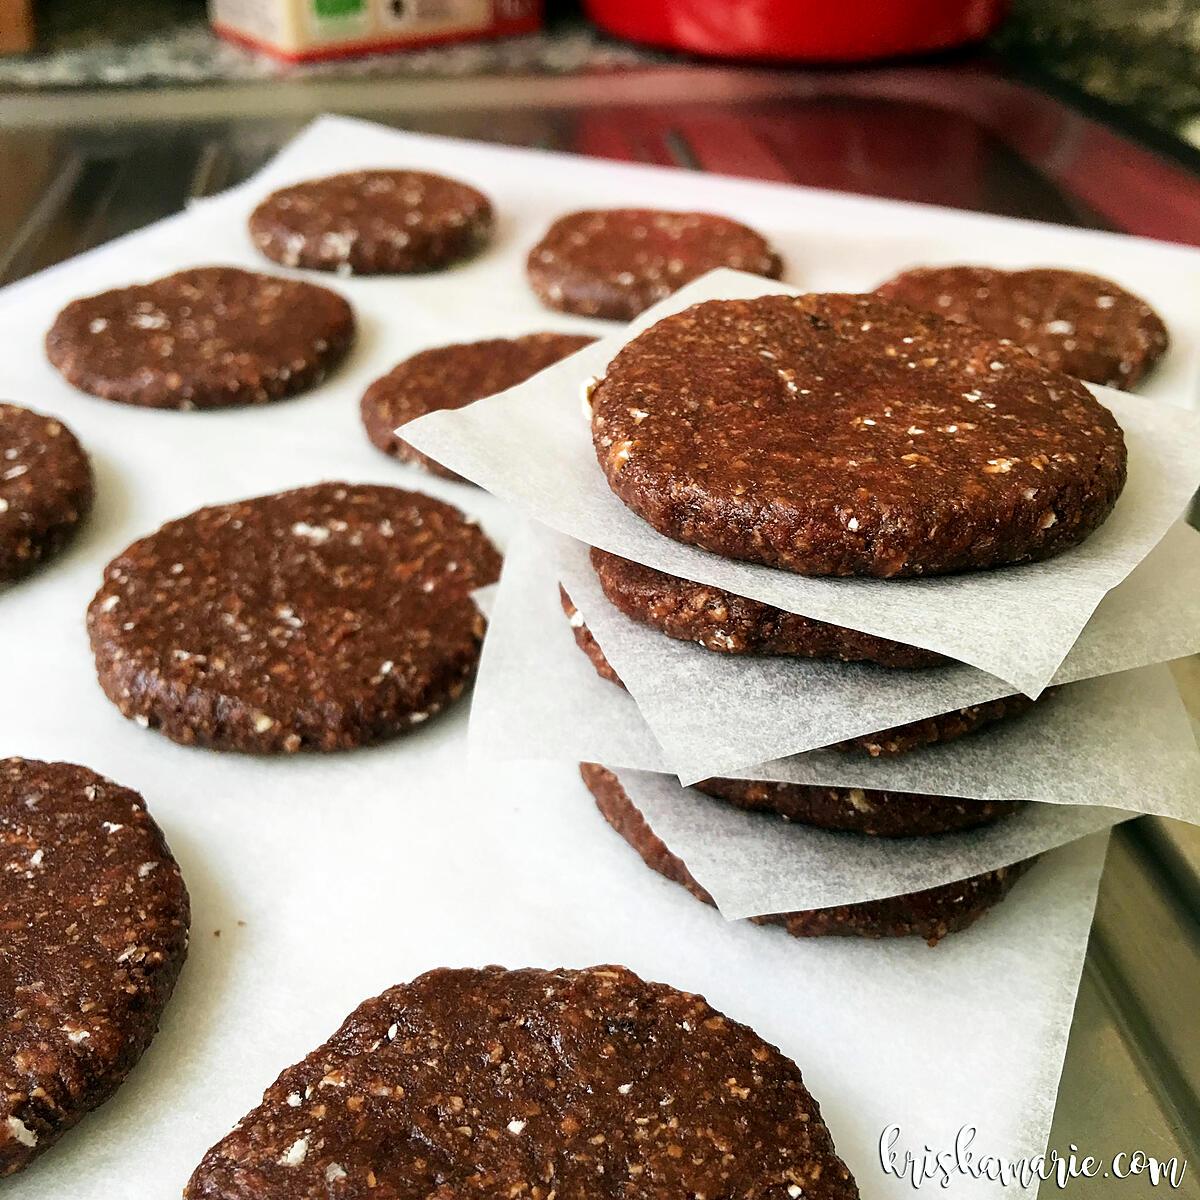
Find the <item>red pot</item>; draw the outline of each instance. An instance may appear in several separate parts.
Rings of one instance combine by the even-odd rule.
[[[1007,11],[1006,0],[816,0],[584,0],[590,18],[608,32],[631,41],[725,58],[841,62],[862,61],[950,48],[984,38],[996,28]]]

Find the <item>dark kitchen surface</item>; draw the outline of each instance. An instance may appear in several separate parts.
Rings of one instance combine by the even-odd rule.
[[[1135,115],[1153,128],[1175,134],[1193,146],[1200,145],[1200,5],[1194,0],[1014,0],[1012,16],[993,43],[1005,57],[1025,70],[1059,80],[1089,96]]]
[[[526,73],[558,74],[586,69],[605,69],[651,61],[662,56],[607,39],[574,15],[552,21],[545,32],[522,36],[308,64],[286,64],[216,38],[208,26],[203,0],[144,0],[134,5],[115,5],[99,0],[59,0],[46,5],[39,29],[39,50],[32,54],[0,58],[0,88],[58,88],[103,85],[134,86],[309,79],[464,77]]]
[[[628,46],[592,31],[573,11],[575,5],[550,0],[548,32],[532,36],[324,64],[288,66],[219,41],[207,28],[204,0],[141,0],[135,4],[115,4],[108,0],[39,0],[39,50],[34,54],[0,59],[0,88],[47,88],[261,80],[277,78],[456,77],[534,72],[556,73],[668,60],[670,56]],[[1127,113],[1158,131],[1200,146],[1200,3],[1196,0],[1013,0],[1010,18],[992,41],[992,48],[1018,71],[1061,83]]]
[[[1200,245],[1200,180],[1173,158],[1137,146],[1079,111],[975,61],[845,72],[751,70],[653,60],[624,71],[544,72],[462,79],[322,76],[196,88],[88,90],[6,97],[0,161],[6,203],[0,208],[0,282],[10,282],[181,208],[191,197],[215,192],[253,173],[282,142],[322,110],[360,115],[411,129],[821,186],[1037,219],[1127,231]],[[1200,1162],[1200,1044],[1195,1017],[1200,978],[1200,829],[1143,818],[1114,835],[1065,1071],[1051,1146],[1100,1155],[1133,1149]],[[1193,713],[1200,715],[1200,665],[1194,659],[1178,668]],[[1041,1195],[1091,1200],[1101,1193],[1075,1182],[1062,1191],[1048,1183]],[[1200,1197],[1195,1166],[1175,1195]],[[1121,1196],[1145,1194],[1131,1183]]]

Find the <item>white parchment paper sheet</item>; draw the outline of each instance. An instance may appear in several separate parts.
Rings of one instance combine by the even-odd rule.
[[[1123,425],[1129,453],[1129,481],[1110,518],[1085,543],[1047,562],[931,579],[817,579],[723,558],[664,537],[626,508],[611,491],[597,463],[588,423],[580,409],[580,390],[588,379],[602,375],[609,360],[633,335],[667,315],[703,300],[799,291],[737,272],[715,271],[689,285],[637,318],[628,328],[578,352],[520,386],[459,410],[430,413],[405,427],[403,437],[533,518],[577,539],[678,576],[699,581],[791,611],[937,651],[985,670],[1034,696],[1047,685],[1105,593],[1128,575],[1178,518],[1200,482],[1200,415],[1105,388],[1092,389]]]
[[[371,449],[357,424],[357,401],[368,381],[406,355],[441,341],[590,325],[545,314],[522,284],[523,255],[554,215],[585,203],[651,202],[760,215],[804,278],[829,288],[835,268],[857,287],[931,254],[963,255],[987,229],[1024,233],[1004,252],[1099,266],[1159,302],[1180,334],[1163,379],[1194,380],[1197,353],[1181,294],[1199,274],[1185,252],[1144,243],[759,185],[475,146],[331,120],[309,130],[259,179],[180,217],[23,283],[0,299],[0,395],[63,417],[95,455],[99,506],[79,541],[48,570],[0,594],[0,753],[84,762],[142,791],[166,832],[192,891],[192,953],[158,1038],[118,1095],[28,1171],[3,1183],[6,1200],[94,1200],[176,1196],[202,1152],[248,1110],[279,1071],[325,1039],[361,999],[437,965],[626,963],[646,976],[700,991],[798,1060],[866,1194],[885,1200],[911,1195],[909,1184],[879,1175],[874,1148],[882,1127],[898,1120],[912,1145],[949,1141],[966,1120],[978,1124],[988,1149],[1008,1155],[1040,1151],[1047,1134],[1104,848],[1100,839],[1058,853],[979,928],[931,953],[922,945],[799,944],[773,932],[732,925],[649,871],[603,826],[572,766],[495,767],[471,778],[463,766],[464,704],[401,742],[354,754],[273,761],[184,749],[121,718],[96,687],[82,617],[108,559],[134,538],[199,505],[331,477],[401,483],[454,499],[500,536],[505,520],[489,497],[394,464]],[[445,170],[486,187],[502,213],[496,244],[478,260],[450,273],[401,279],[324,279],[353,300],[363,328],[352,360],[319,390],[269,408],[208,414],[156,413],[113,405],[75,393],[43,361],[40,340],[58,308],[78,295],[211,261],[262,267],[243,232],[246,214],[271,187],[312,173],[378,165]],[[896,235],[864,239],[863,221]],[[987,1186],[962,1195],[1016,1196]]]
[[[637,702],[640,710],[677,774],[695,778],[801,752],[1011,694],[1011,685],[963,663],[916,671],[896,670],[870,664],[717,654],[630,620],[606,599],[592,568],[586,546],[543,527],[535,527],[535,535],[606,657]],[[1108,593],[1053,678],[1057,684],[1165,661],[1200,651],[1200,533],[1179,522],[1121,586]],[[700,703],[681,703],[680,697],[704,698]]]
[[[1200,757],[1191,723],[1167,666],[1154,666],[1069,684],[1022,716],[995,724],[976,735],[886,759],[826,749],[766,762],[699,771],[694,761],[682,777],[686,784],[710,774],[998,800],[1024,800],[1101,806],[1166,815],[1200,824]],[[565,758],[680,775],[624,690],[598,676],[576,644],[559,604],[554,566],[524,532],[510,546],[477,681],[471,720],[471,753],[479,759]],[[721,707],[728,701],[718,693],[703,699]]]
[[[615,772],[624,790],[653,830],[710,894],[725,918],[732,919],[851,904],[919,891],[1013,864],[1108,828],[1134,815],[1101,807],[1034,803],[987,827],[937,836],[897,839],[829,832],[782,820],[770,814],[744,811],[692,788],[684,788],[674,776],[627,770]]]
[[[235,763],[221,792],[210,772],[193,773],[186,750],[171,767],[131,773],[156,805],[189,878],[197,912],[190,960],[155,1044],[116,1097],[29,1171],[4,1183],[14,1200],[174,1198],[205,1149],[253,1105],[278,1072],[324,1040],[359,1001],[435,965],[572,965],[620,961],[646,976],[702,993],[796,1059],[865,1195],[887,1200],[911,1196],[910,1184],[881,1174],[875,1148],[884,1125],[900,1122],[905,1145],[949,1144],[961,1124],[977,1124],[980,1145],[1006,1156],[1039,1152],[1047,1136],[1103,855],[1102,837],[1055,853],[1017,885],[1009,899],[973,929],[931,950],[922,943],[797,942],[781,932],[730,922],[646,868],[603,822],[573,769],[545,766],[467,776],[448,725],[410,745],[389,791],[332,761],[320,779],[305,766],[280,778],[265,770],[249,787]],[[1000,1199],[1020,1191],[964,1187],[956,1196]]]

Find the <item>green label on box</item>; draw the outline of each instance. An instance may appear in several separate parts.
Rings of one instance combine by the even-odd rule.
[[[367,0],[313,0],[314,13],[318,19],[339,18],[357,16],[365,12],[367,5]]]

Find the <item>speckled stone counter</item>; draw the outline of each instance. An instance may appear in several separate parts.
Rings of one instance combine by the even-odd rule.
[[[39,53],[0,59],[0,88],[68,88],[108,85],[188,84],[296,77],[464,77],[501,74],[560,73],[657,61],[669,57],[616,42],[594,31],[577,17],[557,17],[548,32],[519,38],[472,43],[312,65],[287,65],[219,41],[207,27],[203,0],[140,0],[135,4],[112,4],[110,0],[59,0],[42,9]],[[1057,80],[1130,112],[1142,121],[1200,146],[1200,0],[1014,0],[1011,18],[993,41],[993,48],[1023,74]]]
[[[0,58],[0,88],[65,88],[112,85],[134,86],[232,82],[288,77],[376,77],[421,76],[462,77],[516,73],[563,73],[651,61],[662,57],[603,37],[580,20],[557,21],[550,31],[537,34],[304,65],[286,64],[220,40],[209,30],[202,5],[192,0],[140,0],[136,5],[122,6],[94,0],[65,0],[48,8],[39,33],[38,53]]]
[[[1200,0],[1015,0],[1011,18],[995,39],[997,49],[1021,68],[1063,81],[1094,97],[1129,111],[1146,123],[1200,146]]]

